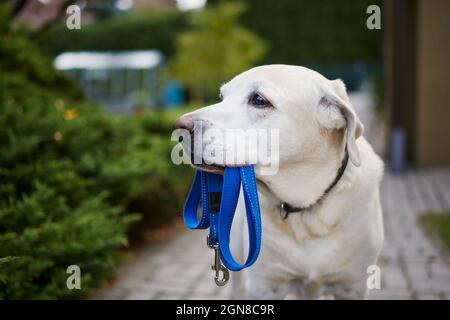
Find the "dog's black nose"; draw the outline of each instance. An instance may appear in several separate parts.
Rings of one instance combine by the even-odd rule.
[[[188,116],[180,116],[174,123],[174,128],[177,129],[185,129],[192,133],[194,129],[194,122],[192,118]]]

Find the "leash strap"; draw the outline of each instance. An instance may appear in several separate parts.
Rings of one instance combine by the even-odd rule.
[[[210,228],[209,239],[209,246],[212,247],[218,244],[221,259],[225,267],[233,271],[239,271],[252,265],[256,260],[259,254],[261,245],[261,225],[260,212],[254,170],[252,166],[245,166],[236,168],[225,168],[223,178],[221,175],[209,173],[201,171],[197,171],[186,201],[184,209],[184,222],[187,227],[191,229],[203,229]],[[230,236],[231,228],[240,192],[241,182],[244,196],[249,237],[249,252],[245,263],[241,264],[235,261],[231,253],[230,246]],[[197,211],[200,201],[202,205],[202,212],[199,220],[197,216]]]

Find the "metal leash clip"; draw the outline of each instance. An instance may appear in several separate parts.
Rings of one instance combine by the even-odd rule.
[[[221,262],[218,243],[211,245],[209,235],[207,235],[207,246],[212,249],[214,250],[214,264],[210,266],[212,270],[215,271],[215,276],[214,280],[217,286],[222,286],[226,285],[229,280],[229,270],[225,267],[223,266]]]

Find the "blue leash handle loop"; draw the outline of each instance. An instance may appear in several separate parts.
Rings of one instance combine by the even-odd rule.
[[[245,166],[241,167],[229,167],[225,168],[223,176],[197,170],[184,207],[184,222],[187,227],[191,229],[203,229],[210,228],[209,240],[211,246],[218,244],[221,259],[225,267],[233,271],[238,271],[251,266],[256,260],[259,254],[261,246],[261,223],[259,203],[257,192],[254,170],[252,166]],[[240,192],[241,182],[244,195],[249,236],[249,251],[248,256],[244,264],[240,264],[234,260],[229,245],[231,228]],[[197,216],[197,211],[200,201],[202,205],[202,212],[199,220]],[[220,197],[220,206],[217,204]]]

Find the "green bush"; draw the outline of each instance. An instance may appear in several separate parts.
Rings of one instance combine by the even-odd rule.
[[[12,32],[2,30],[0,46],[0,274],[0,299],[39,298],[75,298],[87,295],[88,291],[109,275],[121,257],[118,250],[128,243],[126,230],[139,217],[131,212],[140,213],[144,221],[153,226],[165,222],[179,212],[190,179],[186,175],[189,170],[184,166],[174,166],[170,160],[171,145],[169,141],[172,117],[158,113],[151,113],[138,118],[112,115],[82,101],[79,91],[64,76],[54,71],[51,66],[25,38]],[[66,286],[67,267],[74,264],[81,268],[81,290],[68,290]]]
[[[41,48],[51,55],[56,55],[65,51],[84,51],[88,50],[97,51],[128,50],[151,49],[158,49],[167,57],[171,56],[174,51],[173,41],[176,35],[186,27],[185,16],[183,13],[176,11],[149,11],[140,13],[132,13],[119,15],[92,25],[82,26],[81,30],[68,30],[64,23],[53,28],[46,34],[41,35],[39,42]]]

